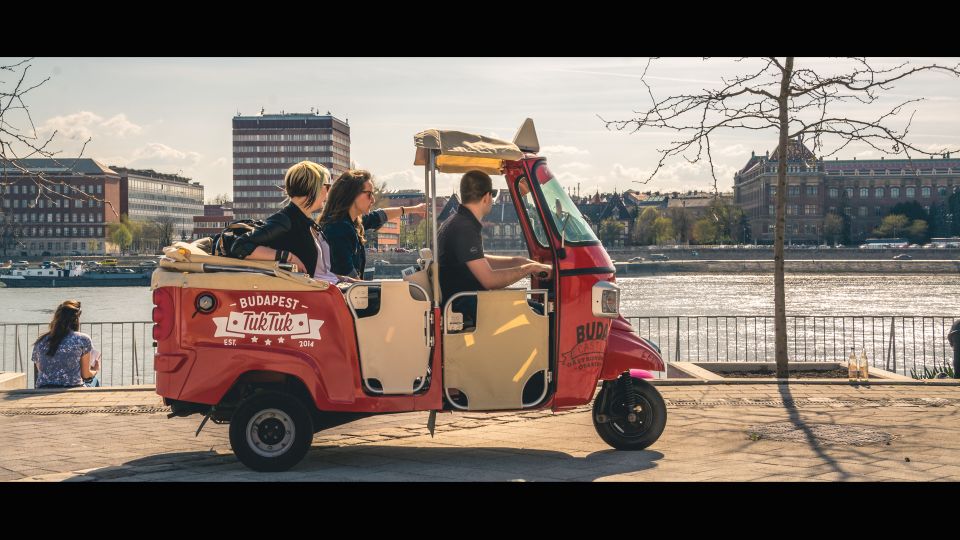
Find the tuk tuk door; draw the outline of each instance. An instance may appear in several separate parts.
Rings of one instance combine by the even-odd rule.
[[[597,296],[602,289],[611,287],[615,271],[612,262],[583,215],[547,167],[546,158],[530,157],[522,160],[522,167],[508,167],[508,178],[513,175],[514,180],[509,183],[532,258],[553,265],[554,271],[549,283],[536,283],[551,292],[550,299],[553,305],[555,330],[552,349],[556,352],[553,408],[558,409],[581,405],[592,400],[603,364],[612,313],[598,316]],[[525,178],[532,178],[529,187],[525,187]]]

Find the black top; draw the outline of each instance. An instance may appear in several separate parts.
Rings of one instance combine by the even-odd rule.
[[[948,335],[948,340],[952,347],[958,352],[960,352],[960,318],[956,321],[955,321]]]
[[[294,254],[304,263],[307,274],[313,276],[315,272],[318,257],[316,243],[310,229],[315,226],[319,230],[314,221],[304,213],[301,209],[291,202],[285,208],[265,219],[265,225],[236,239],[231,248],[230,256],[242,259],[248,257],[259,245],[279,250],[285,250]]]
[[[364,247],[361,243],[354,224],[347,217],[338,221],[327,223],[322,228],[330,248],[330,269],[334,274],[362,279],[366,260],[366,253]],[[386,212],[380,208],[361,217],[364,230],[374,230],[380,228],[387,220]]]
[[[437,260],[439,268],[439,279],[443,302],[458,292],[486,290],[474,275],[466,263],[484,257],[482,238],[482,225],[468,208],[461,205],[455,213],[443,223],[438,232]]]

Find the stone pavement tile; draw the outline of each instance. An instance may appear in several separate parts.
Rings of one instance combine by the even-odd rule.
[[[896,470],[886,469],[873,474],[871,476],[877,479],[888,479],[896,481],[926,481],[937,480],[936,476],[924,471]]]
[[[802,468],[818,466],[824,464],[824,460],[816,457],[799,457],[777,456],[775,457],[769,457],[761,462],[764,463],[775,465],[782,467],[797,468]]]
[[[890,471],[914,471],[918,472],[933,469],[938,467],[938,464],[926,463],[922,463],[906,462],[901,458],[897,460],[889,459],[882,459],[869,464]]]
[[[945,465],[927,469],[924,471],[939,478],[955,480],[960,479],[960,467],[952,465]]]

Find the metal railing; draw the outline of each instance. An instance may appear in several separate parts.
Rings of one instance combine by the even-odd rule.
[[[153,384],[155,380],[154,363],[154,352],[152,332],[153,323],[148,321],[130,322],[103,322],[81,323],[80,331],[91,336],[94,347],[101,352],[100,380],[103,385]],[[33,364],[31,358],[34,341],[49,329],[47,323],[0,323],[0,370],[27,373],[27,388],[33,388],[35,383]]]
[[[912,370],[922,371],[923,367],[940,368],[952,365],[953,352],[946,337],[956,318],[943,316],[787,316],[786,321],[788,357],[791,362],[845,362],[853,350],[858,356],[865,351],[871,366],[910,376]],[[718,362],[775,362],[775,343],[774,316],[666,316],[656,317],[626,316],[638,334],[657,343],[665,361]]]
[[[923,367],[937,368],[952,365],[952,350],[946,338],[956,318],[941,316],[787,316],[788,356],[791,362],[845,362],[853,348],[859,356],[864,350],[871,365],[909,376],[912,370],[922,371]],[[657,343],[665,361],[720,362],[775,362],[774,318],[770,316],[626,316],[640,336]],[[155,381],[152,321],[83,323],[80,330],[90,335],[96,348],[102,353],[101,381],[105,385],[151,384]],[[0,370],[27,373],[29,389],[35,385],[31,358],[33,343],[47,328],[47,324],[0,323]]]

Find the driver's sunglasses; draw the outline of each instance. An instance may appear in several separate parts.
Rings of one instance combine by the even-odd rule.
[[[374,197],[374,192],[371,190],[364,190],[360,192],[362,193],[360,194],[368,194],[371,199],[375,198]]]
[[[499,194],[500,189],[492,189],[487,192],[491,195],[492,200],[496,200]]]

